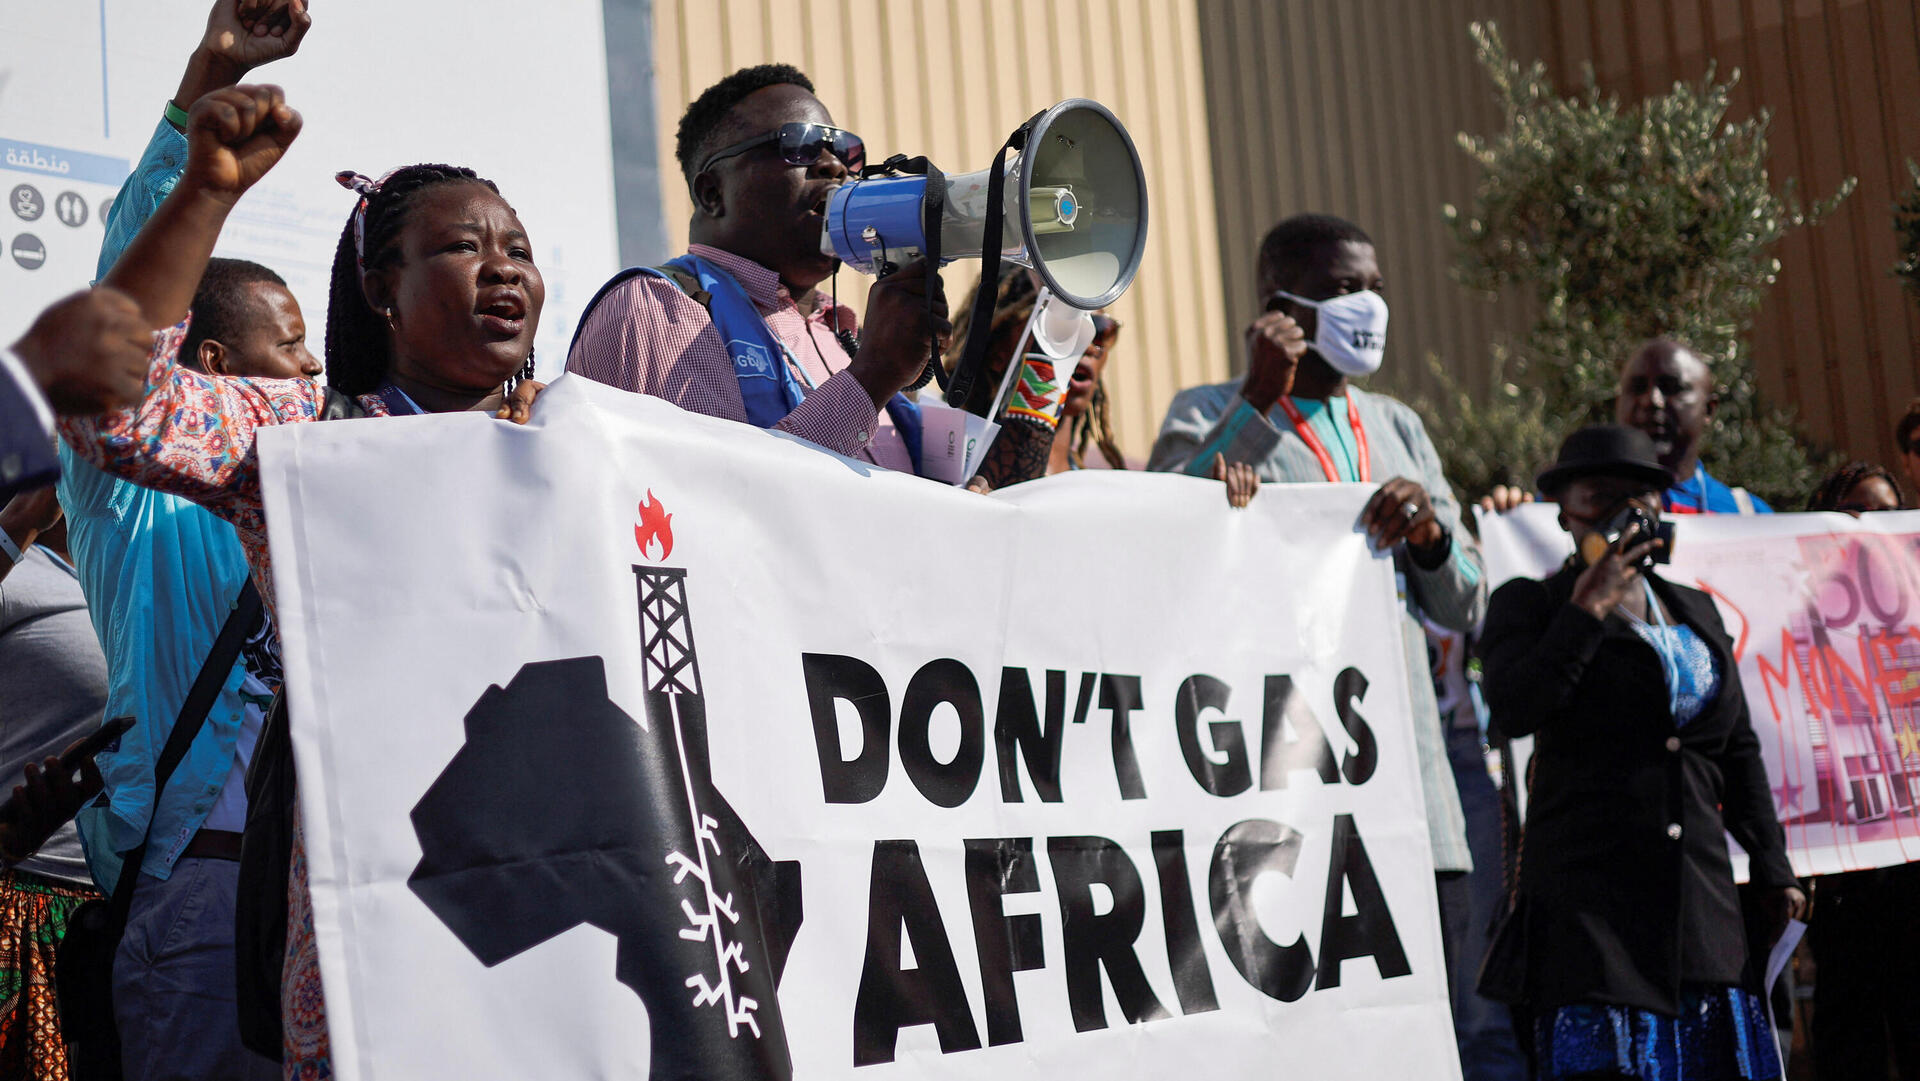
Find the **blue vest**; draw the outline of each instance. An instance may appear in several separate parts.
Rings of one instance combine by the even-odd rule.
[[[687,279],[695,280],[707,296],[704,306],[732,362],[749,423],[762,428],[774,428],[799,405],[810,388],[794,375],[799,366],[765,321],[742,286],[729,272],[691,253],[669,261],[662,267],[634,267],[621,272],[603,286],[582,312],[577,327],[584,327],[591,313],[611,289],[640,274],[666,279],[687,293]],[[905,441],[916,474],[922,467],[922,422],[917,404],[903,394],[895,394],[885,408]]]

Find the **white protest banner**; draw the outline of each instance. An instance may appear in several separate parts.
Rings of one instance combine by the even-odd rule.
[[[1667,579],[1711,594],[1734,641],[1739,672],[1797,874],[1818,874],[1920,861],[1920,511],[1852,517],[1839,514],[1671,515],[1676,531],[1672,564],[1658,571]],[[1553,505],[1540,503],[1503,515],[1480,515],[1479,524],[1491,582],[1547,576],[1572,550]]]
[[[1458,1078],[1390,568],[1354,528],[1366,489],[1320,485],[1268,489],[1247,512],[1229,511],[1219,485],[1177,476],[1083,472],[984,497],[845,460],[795,441],[569,377],[546,390],[527,428],[471,414],[300,425],[263,434],[261,448],[316,923],[338,1077],[349,1081],[451,1077],[957,1078],[1172,1077]]]
[[[603,14],[600,0],[468,0],[458,5],[360,0],[323,0],[312,5],[314,24],[295,56],[256,70],[248,81],[280,84],[306,124],[286,157],[239,205],[222,233],[216,254],[257,261],[281,274],[300,303],[314,352],[319,354],[334,253],[356,197],[334,182],[335,172],[352,169],[374,177],[420,161],[465,165],[496,182],[526,227],[548,287],[536,348],[542,373],[558,374],[580,309],[618,265]],[[213,0],[0,0],[0,241],[0,342],[14,342],[44,306],[94,280],[109,206],[146,147],[206,26]]]

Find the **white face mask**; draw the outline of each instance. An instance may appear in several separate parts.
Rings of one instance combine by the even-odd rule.
[[[1383,360],[1389,311],[1385,299],[1377,291],[1365,290],[1317,301],[1277,289],[1273,294],[1317,310],[1317,330],[1312,346],[1331,367],[1349,377],[1367,376],[1378,370]]]

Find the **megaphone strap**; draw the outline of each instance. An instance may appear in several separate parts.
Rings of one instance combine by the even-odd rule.
[[[923,234],[926,281],[925,300],[930,326],[932,321],[934,300],[937,293],[938,273],[941,263],[941,223],[944,213],[946,189],[943,171],[922,157],[919,161],[927,178],[927,183],[923,200]],[[917,391],[933,379],[939,379],[942,391],[951,383],[941,362],[941,351],[937,334],[929,334],[929,360],[925,369],[906,390]]]
[[[1024,149],[1031,126],[1040,114],[1015,130],[996,154],[988,174],[981,271],[982,288],[976,290],[975,304],[970,316],[964,352],[946,384],[946,403],[957,408],[962,408],[984,365],[990,337],[996,290],[986,284],[997,282],[1003,244],[1005,167],[1008,151]]]

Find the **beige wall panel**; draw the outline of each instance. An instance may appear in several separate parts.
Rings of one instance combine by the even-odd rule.
[[[1169,399],[1180,386],[1226,378],[1230,358],[1214,205],[1216,185],[1208,144],[1211,94],[1203,84],[1202,33],[1193,4],[1172,0],[657,0],[654,7],[662,172],[677,171],[672,147],[680,113],[699,91],[740,66],[771,61],[790,62],[808,73],[839,122],[862,135],[874,160],[895,152],[927,155],[949,173],[984,168],[1008,133],[1032,113],[1066,96],[1085,96],[1109,105],[1128,127],[1142,155],[1149,186],[1150,226],[1145,262],[1135,284],[1112,311],[1126,325],[1107,375],[1120,442],[1132,457],[1144,459]],[[691,207],[683,185],[662,182],[670,235],[676,248],[684,246]],[[950,299],[956,307],[979,273],[976,262],[954,263],[944,274]],[[869,281],[852,271],[840,274],[841,300],[861,308]]]
[[[1454,252],[1439,211],[1443,203],[1464,203],[1472,193],[1472,165],[1455,144],[1456,132],[1490,132],[1496,118],[1487,82],[1474,63],[1467,25],[1475,19],[1494,19],[1520,55],[1537,55],[1545,8],[1517,0],[1196,0],[1211,139],[1226,334],[1234,343],[1225,362],[1239,371],[1239,331],[1258,311],[1254,265],[1259,240],[1274,223],[1296,212],[1319,211],[1351,218],[1377,241],[1393,314],[1387,367],[1374,381],[1377,387],[1404,394],[1432,388],[1424,358],[1436,353],[1473,387],[1487,385],[1489,347],[1500,335],[1525,329],[1524,307],[1516,298],[1495,304],[1467,295],[1449,277]]]

